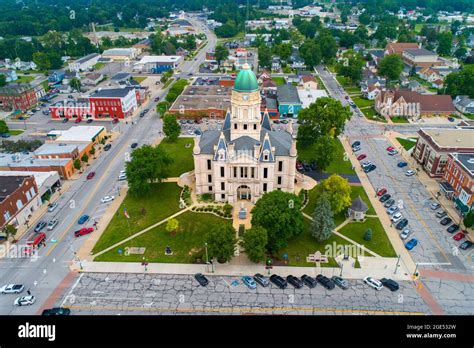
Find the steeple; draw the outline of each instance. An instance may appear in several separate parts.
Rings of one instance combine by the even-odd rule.
[[[270,131],[272,130],[271,127],[270,119],[268,111],[268,109],[265,109],[264,114],[262,120],[262,125],[261,123],[262,128],[266,129]]]

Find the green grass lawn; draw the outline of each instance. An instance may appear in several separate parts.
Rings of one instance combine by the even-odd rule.
[[[375,100],[370,100],[360,97],[351,97],[352,101],[360,108],[364,108],[366,107],[373,106],[375,102],[373,101]]]
[[[383,117],[377,113],[373,107],[369,108],[368,108],[361,110],[361,111],[366,119],[374,121],[382,122],[383,123],[387,123],[387,120]]]
[[[105,67],[107,65],[104,63],[99,63],[101,62],[97,63],[93,66],[94,71],[95,70],[99,70]]]
[[[13,136],[22,134],[24,132],[23,130],[13,129],[14,130],[10,129],[9,132],[10,135]]]
[[[355,87],[349,87],[345,88],[345,91],[349,94],[354,94],[359,93],[360,95],[361,91],[360,93],[360,88],[353,86]]]
[[[339,232],[358,243],[363,245],[374,252],[385,257],[396,257],[397,255],[391,244],[379,219],[377,218],[368,218],[363,222],[353,222],[343,227]],[[369,227],[372,231],[372,239],[369,241],[365,241],[363,237]]]
[[[272,79],[277,85],[278,86],[286,84],[286,81],[284,77],[272,77]]]
[[[35,76],[25,75],[19,75],[17,80],[10,82],[10,84],[27,83],[28,83],[34,80],[35,78]]]
[[[128,195],[124,200],[95,246],[92,253],[96,253],[130,236],[127,224],[127,220],[124,215],[124,208],[126,208],[129,215],[130,231],[131,235],[179,211],[179,196],[182,189],[174,183],[153,184],[151,191],[145,196],[136,197],[132,195]],[[141,212],[144,207],[144,213]]]
[[[314,267],[315,263],[306,261],[306,257],[310,254],[314,254],[316,251],[320,251],[322,254],[326,254],[326,248],[330,246],[333,247],[335,242],[336,245],[352,245],[351,243],[338,236],[333,234],[329,239],[323,242],[317,242],[315,238],[311,235],[310,228],[311,221],[306,218],[304,220],[305,226],[304,232],[300,235],[292,238],[288,241],[288,245],[284,248],[280,249],[277,256],[282,259],[283,254],[288,253],[288,266],[299,266]],[[333,258],[329,258],[329,262],[325,264],[321,264],[322,267],[337,267],[337,263]]]
[[[140,76],[137,76],[133,77],[133,80],[137,81],[139,83],[143,82],[147,77]]]
[[[349,159],[344,160],[344,155],[345,151],[339,139],[336,139],[336,146],[337,144],[336,152],[334,158],[332,162],[324,172],[328,173],[347,174],[352,174],[356,172],[352,169],[352,165]],[[311,154],[315,151],[314,146],[310,146],[306,148],[302,148],[298,147],[298,156],[298,160],[307,162],[311,162]],[[296,145],[298,146],[298,141]]]
[[[231,224],[231,221],[220,218],[211,214],[186,212],[176,218],[179,223],[179,231],[173,235],[169,233],[165,230],[165,224],[161,225],[126,243],[97,257],[94,261],[133,262],[142,262],[144,256],[148,262],[177,263],[195,263],[197,257],[205,262],[204,250],[205,236],[211,226],[226,224]],[[144,255],[119,255],[118,249],[124,250],[127,247],[146,247]],[[174,255],[166,256],[164,252],[167,246],[171,247]]]
[[[45,91],[48,91],[48,80],[44,80],[40,85],[44,88]]]
[[[192,150],[193,150],[194,142],[193,138],[189,137],[180,137],[174,142],[169,141],[168,138],[163,139],[163,140],[158,146],[163,149],[173,158],[173,162],[170,167],[170,177],[177,177],[186,172],[193,170],[194,166]],[[192,144],[186,148],[186,144]]]
[[[407,138],[409,139],[400,138],[396,137],[397,141],[408,151],[409,150],[416,145],[417,138]]]
[[[405,117],[392,117],[391,119],[393,123],[409,123],[407,118]]]
[[[467,118],[471,120],[474,120],[474,114],[468,113],[464,113],[463,115]]]

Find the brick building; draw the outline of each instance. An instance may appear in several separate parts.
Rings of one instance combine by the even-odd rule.
[[[16,110],[20,110],[25,111],[33,107],[38,103],[37,94],[36,90],[32,87],[28,85],[8,85],[0,88],[0,109],[8,111]]]
[[[442,189],[447,196],[451,196],[454,200],[456,208],[463,213],[465,213],[472,209],[474,204],[474,197],[473,193],[474,189],[474,152],[469,153],[455,153],[449,154],[443,179],[445,181],[441,186]]]

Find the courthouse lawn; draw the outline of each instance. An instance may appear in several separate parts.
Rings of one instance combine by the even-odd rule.
[[[169,177],[178,177],[182,174],[186,172],[192,171],[194,168],[194,164],[192,152],[194,144],[193,138],[189,137],[179,137],[176,141],[172,142],[167,138],[163,139],[158,146],[167,152],[173,160],[173,162],[170,166],[169,171]],[[186,149],[186,144],[191,144],[187,147]]]
[[[130,262],[142,262],[144,256],[147,262],[174,263],[196,263],[197,259],[201,259],[201,262],[205,262],[205,254],[204,245],[207,233],[210,227],[226,224],[231,224],[231,220],[226,220],[211,214],[201,213],[186,212],[175,218],[179,223],[179,230],[174,234],[167,232],[165,228],[166,224],[161,225],[128,242],[121,245],[95,258],[95,261]],[[144,255],[129,255],[119,254],[118,249],[124,251],[126,247],[146,247]],[[168,245],[172,249],[173,255],[165,256],[165,250]]]
[[[94,247],[93,252],[94,254],[128,237],[133,234],[170,216],[179,211],[179,199],[181,188],[175,183],[159,183],[152,185],[151,191],[146,196],[136,196],[128,194],[122,203],[107,227]],[[125,207],[130,217],[129,221],[130,233],[124,213]],[[144,207],[144,213],[141,212]]]
[[[356,172],[352,168],[352,164],[348,158],[346,162],[344,159],[344,155],[345,151],[339,139],[336,139],[336,149],[334,154],[334,158],[330,165],[323,171],[327,173],[346,174],[353,174]],[[298,146],[299,143],[297,141],[298,152],[298,160],[310,163],[312,155],[316,150],[314,145],[307,147],[302,147]]]
[[[400,138],[396,137],[397,141],[408,151],[409,150],[416,145],[417,139],[418,138],[407,138],[409,139]]]

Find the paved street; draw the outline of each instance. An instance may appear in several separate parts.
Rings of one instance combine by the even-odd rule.
[[[412,282],[401,282],[399,291],[391,292],[387,289],[377,291],[367,286],[360,280],[351,282],[351,288],[347,290],[336,289],[328,291],[318,284],[314,289],[307,288],[295,289],[290,285],[284,291],[272,285],[266,288],[258,286],[256,290],[251,290],[241,283],[233,287],[232,282],[238,278],[223,276],[209,277],[210,283],[206,288],[199,286],[192,276],[176,275],[124,274],[103,274],[85,273],[57,300],[56,305],[63,305],[71,308],[73,314],[130,314],[266,314],[427,314],[431,312],[423,302],[417,293]]]

